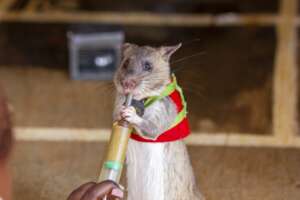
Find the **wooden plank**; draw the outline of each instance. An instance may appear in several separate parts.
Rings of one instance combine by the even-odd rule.
[[[244,146],[267,147],[291,147],[300,148],[300,137],[294,137],[293,142],[288,144],[278,138],[271,136],[262,136],[254,134],[223,133],[210,134],[204,133],[194,133],[186,139],[186,143],[190,145],[196,145],[219,146]],[[15,128],[16,139],[22,141],[72,141],[93,142],[108,141],[110,132],[110,129],[81,129],[59,128],[48,128],[20,127]]]
[[[89,129],[67,128],[47,128],[43,127],[39,128],[31,127],[18,127],[16,128],[15,129],[15,135],[17,140],[34,141],[108,141],[109,137],[110,131],[109,129]]]
[[[297,78],[297,65],[296,61],[297,55],[297,28],[295,23],[297,14],[297,0],[281,0],[280,18],[280,22],[277,28],[277,34],[278,41],[275,60],[274,89],[273,121],[273,129],[275,136],[279,138],[284,143],[289,143],[293,141],[293,136],[297,133],[298,129],[297,117],[297,95],[298,87]]]
[[[114,24],[137,25],[170,26],[228,26],[251,25],[266,26],[273,25],[277,22],[277,18],[275,15],[263,14],[236,15],[234,14],[212,15],[207,14],[159,14],[143,12],[122,13],[118,12],[78,12],[74,13],[58,11],[49,12],[43,12],[39,13],[33,12],[12,12],[5,15],[1,16],[0,21],[9,21],[44,22],[67,23],[72,23],[76,22],[81,23],[105,23]]]
[[[279,147],[283,148],[288,147],[300,148],[300,138],[298,137],[294,137],[293,143],[286,143],[283,141],[273,136],[264,136],[252,134],[240,134],[236,133],[230,134],[226,133],[212,134],[208,134],[196,133],[198,134],[193,134],[189,137],[186,140],[187,144],[191,145],[195,145],[218,146],[225,146],[258,147]]]
[[[1,0],[0,5],[0,13],[7,12],[12,5],[14,4],[16,0]]]

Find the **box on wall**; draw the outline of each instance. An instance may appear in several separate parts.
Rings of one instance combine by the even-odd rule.
[[[69,43],[69,58],[70,74],[72,79],[79,80],[111,80],[116,69],[120,61],[121,57],[121,46],[124,40],[124,34],[120,30],[115,32],[104,32],[82,33],[70,32],[68,33]]]

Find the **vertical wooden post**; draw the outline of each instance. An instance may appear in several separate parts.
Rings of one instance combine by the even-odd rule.
[[[279,22],[277,25],[277,46],[275,58],[274,87],[273,124],[273,131],[279,142],[285,144],[290,143],[297,132],[298,127],[297,118],[297,97],[298,88],[297,77],[297,44],[297,30],[296,21],[298,0],[281,0]]]

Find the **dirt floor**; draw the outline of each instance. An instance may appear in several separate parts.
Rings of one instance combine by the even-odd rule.
[[[211,147],[203,147],[189,146],[189,151],[199,186],[207,198],[207,200],[300,200],[300,149],[247,148]],[[18,142],[13,157],[12,164],[14,176],[13,180],[15,200],[33,199],[48,200],[64,200],[73,188],[87,181],[96,180],[100,169],[103,154],[105,147],[105,143],[72,143],[64,142],[60,143],[56,142]]]

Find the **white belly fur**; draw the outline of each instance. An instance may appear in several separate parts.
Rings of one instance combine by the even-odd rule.
[[[127,170],[128,200],[203,200],[196,186],[194,176],[187,151],[184,143],[180,141],[165,143],[142,143],[130,139],[127,154]]]

